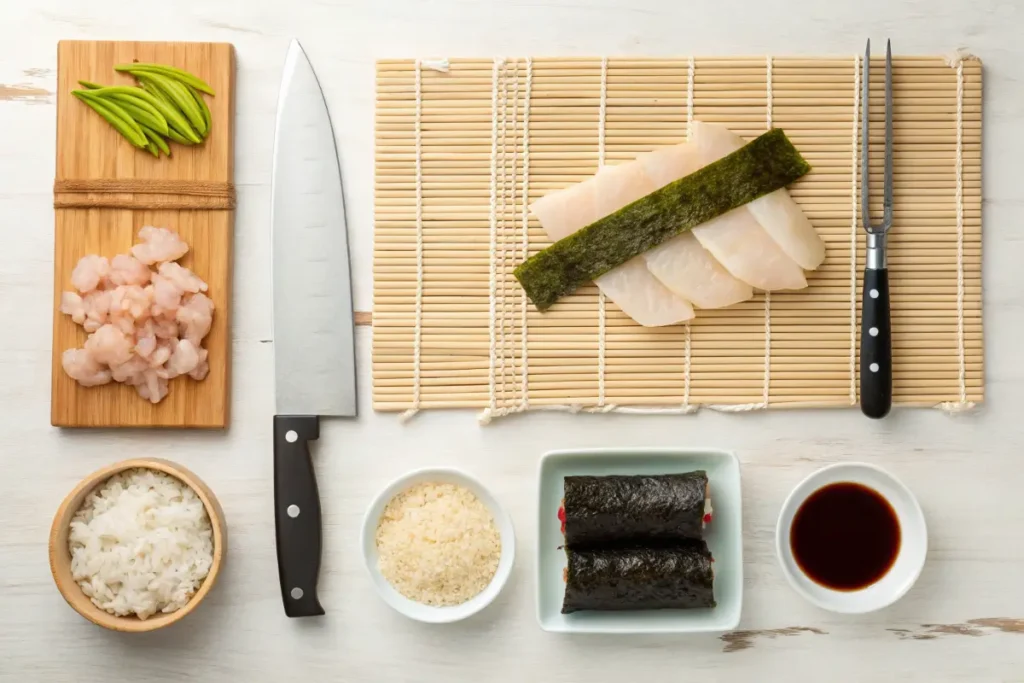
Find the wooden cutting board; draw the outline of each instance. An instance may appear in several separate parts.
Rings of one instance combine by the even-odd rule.
[[[178,202],[182,195],[110,195],[128,208],[55,208],[54,303],[52,363],[51,424],[63,427],[227,427],[229,417],[231,272],[234,208],[145,209],[131,208],[131,203]],[[221,43],[62,41],[58,46],[56,181],[144,179],[232,184],[235,62],[233,45]],[[61,292],[70,288],[70,273],[80,258],[86,254],[114,255],[128,252],[143,225],[162,226],[178,232],[190,245],[190,251],[180,262],[206,281],[215,307],[212,330],[203,343],[209,351],[210,374],[200,383],[186,377],[171,380],[168,396],[156,406],[139,397],[134,388],[114,383],[89,389],[79,385],[64,373],[60,360],[64,350],[83,346],[87,334],[58,310]],[[81,79],[106,84],[134,85],[133,80],[112,70],[115,64],[133,61],[162,63],[186,69],[208,82],[217,94],[207,100],[212,113],[212,131],[203,145],[191,147],[172,145],[172,156],[158,159],[126,142],[109,124],[70,94]],[[216,201],[201,197],[188,197],[190,203],[201,206]]]

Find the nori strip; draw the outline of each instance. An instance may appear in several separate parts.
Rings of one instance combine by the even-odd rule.
[[[569,546],[593,545],[612,542],[629,541],[700,539],[703,535],[703,520],[708,479],[706,472],[700,470],[681,474],[645,475],[570,476],[564,477],[565,540]]]
[[[538,310],[546,310],[560,298],[573,292],[579,287],[677,235],[793,182],[807,173],[811,168],[780,129],[772,129],[739,149],[685,177],[671,183],[560,240],[518,265],[513,272]]]
[[[685,541],[667,545],[625,546],[603,548],[567,549],[568,567],[562,613],[566,614],[583,610],[631,610],[709,608],[716,606],[713,588],[714,577],[711,554],[705,541]]]

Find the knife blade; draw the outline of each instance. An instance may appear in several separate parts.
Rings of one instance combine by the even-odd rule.
[[[316,592],[322,545],[321,507],[309,443],[319,438],[321,416],[353,416],[357,415],[353,317],[346,220],[340,167],[328,108],[312,66],[298,41],[292,41],[287,52],[278,103],[272,171],[273,327],[275,366],[274,467],[275,526],[279,575],[285,611],[289,618],[325,614]]]

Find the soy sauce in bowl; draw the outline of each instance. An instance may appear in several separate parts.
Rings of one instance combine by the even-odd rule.
[[[832,590],[851,591],[863,589],[878,581],[888,573],[900,552],[901,530],[897,514],[886,498],[872,488],[853,482],[837,482],[825,486],[813,492],[800,506],[794,516],[790,532],[790,544],[793,556],[800,569],[815,582]]]

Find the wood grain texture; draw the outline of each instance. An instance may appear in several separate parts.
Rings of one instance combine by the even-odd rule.
[[[58,208],[55,212],[54,293],[51,424],[63,427],[226,427],[229,421],[230,343],[229,337],[234,210],[144,210],[125,208]],[[63,41],[58,44],[56,181],[140,179],[198,181],[232,183],[234,178],[234,49],[230,44],[87,41]],[[191,247],[181,263],[209,283],[209,294],[215,305],[213,326],[203,345],[209,350],[210,373],[201,383],[182,376],[171,381],[167,397],[156,406],[140,398],[133,387],[113,383],[99,387],[82,387],[64,373],[60,355],[67,349],[81,346],[87,337],[83,329],[57,310],[62,290],[70,289],[69,277],[78,259],[89,253],[110,257],[128,251],[142,225],[162,226],[178,232]],[[133,61],[164,63],[186,69],[210,83],[217,95],[207,99],[213,117],[211,134],[202,145],[187,147],[172,144],[172,157],[158,159],[133,147],[98,115],[69,94],[81,79],[107,84],[133,84],[132,79],[113,70],[115,64]],[[132,195],[112,195],[130,206],[137,196],[149,200],[175,201],[176,197],[162,194]],[[207,198],[199,197],[196,206],[206,206]],[[62,200],[75,195],[62,193]]]

